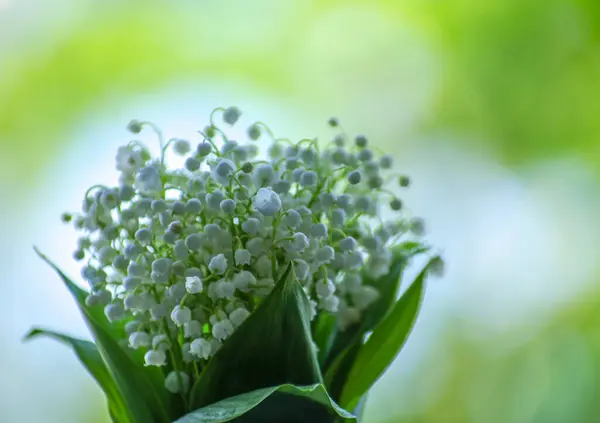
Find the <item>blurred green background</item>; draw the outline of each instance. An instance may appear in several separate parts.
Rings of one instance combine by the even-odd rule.
[[[109,422],[102,395],[68,350],[45,340],[22,344],[20,338],[33,323],[81,335],[87,333],[74,306],[52,273],[36,259],[30,246],[37,244],[73,276],[80,272],[70,256],[77,236],[58,221],[61,211],[78,209],[84,190],[95,182],[116,182],[113,160],[117,146],[129,140],[124,127],[132,117],[154,120],[170,135],[190,136],[205,124],[210,110],[217,105],[239,105],[248,120],[266,120],[276,132],[294,137],[327,136],[326,118],[336,114],[349,131],[366,133],[375,144],[396,156],[398,168],[414,177],[414,187],[402,199],[428,222],[428,240],[441,248],[449,266],[445,278],[430,283],[424,309],[408,345],[370,396],[364,420],[368,423],[581,423],[600,422],[600,264],[600,2],[596,0],[400,0],[181,1],[0,0],[0,278],[3,290],[0,300],[0,422]]]

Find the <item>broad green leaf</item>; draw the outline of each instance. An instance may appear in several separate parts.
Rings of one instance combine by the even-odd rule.
[[[237,419],[238,422],[255,423],[281,422],[292,423],[296,422],[301,423],[331,423],[337,417],[347,421],[357,421],[353,415],[339,407],[330,397],[322,384],[315,384],[307,386],[297,386],[289,384],[284,384],[279,386],[263,388],[225,399],[199,409],[179,419],[174,423],[220,423]]]
[[[357,339],[356,341],[351,343],[348,347],[337,356],[324,375],[325,385],[329,393],[334,400],[339,400],[348,375],[362,343]]]
[[[223,345],[207,365],[192,391],[192,409],[202,407],[233,396],[259,389],[283,384],[310,385],[321,382],[321,376],[310,332],[309,302],[302,288],[297,282],[291,265],[289,265],[269,295]]]
[[[392,310],[374,330],[368,340],[359,350],[349,374],[341,396],[341,405],[352,410],[357,404],[360,398],[379,378],[396,357],[405,343],[412,329],[419,311],[424,289],[424,283],[428,268],[428,264],[420,273],[415,280],[398,301]]]
[[[96,381],[106,395],[110,413],[114,422],[124,423],[128,423],[132,421],[128,419],[127,411],[118,391],[95,344],[88,341],[75,338],[46,329],[34,328],[24,337],[27,340],[40,336],[46,336],[57,340],[71,347],[85,368]]]
[[[328,368],[339,353],[352,344],[358,342],[362,342],[362,338],[365,334],[373,329],[385,316],[390,310],[397,298],[401,283],[402,275],[407,265],[413,257],[429,250],[429,247],[417,242],[412,241],[408,241],[395,246],[392,250],[392,263],[388,274],[376,280],[366,275],[363,275],[364,284],[376,287],[380,294],[379,299],[366,310],[361,323],[346,329],[337,333],[324,367]]]
[[[324,363],[333,344],[337,330],[337,318],[331,314],[320,314],[314,322],[312,331],[313,335],[313,339],[318,349],[317,354],[320,366]]]
[[[152,381],[160,380],[160,370],[156,369],[144,368],[134,361],[119,345],[103,316],[99,316],[97,309],[87,307],[84,302],[86,293],[69,279],[64,273],[45,256],[36,249],[36,253],[57,272],[76,301],[87,325],[95,341],[99,352],[106,366],[125,405],[130,421],[137,423],[167,423],[171,421],[166,404],[167,400],[167,392],[162,385]]]

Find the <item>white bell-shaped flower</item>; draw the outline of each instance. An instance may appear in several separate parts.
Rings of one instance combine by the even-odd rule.
[[[147,366],[162,366],[166,364],[166,353],[162,350],[156,350],[152,349],[147,352],[144,356],[145,364]]]
[[[165,388],[170,392],[174,394],[181,393],[186,393],[189,389],[190,379],[187,373],[182,371],[177,372],[172,370],[165,378]]]
[[[265,216],[274,216],[280,210],[282,206],[282,202],[278,194],[269,188],[260,188],[257,193],[253,198],[253,204],[255,209],[259,212]]]
[[[188,293],[193,294],[197,294],[203,291],[203,284],[202,279],[198,276],[188,276],[187,278],[186,276],[186,281],[185,286]]]

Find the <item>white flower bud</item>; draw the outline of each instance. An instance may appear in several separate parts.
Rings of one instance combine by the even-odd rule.
[[[164,351],[160,350],[149,350],[144,357],[146,366],[162,366],[166,364],[166,355]]]
[[[278,194],[269,188],[260,188],[255,196],[254,195],[253,202],[254,208],[259,212],[265,216],[273,216],[280,210],[282,206],[282,202]]]
[[[184,297],[186,293],[185,283],[180,281],[174,284],[167,288],[166,293],[167,298],[174,303],[180,303]]]
[[[352,207],[353,203],[353,197],[348,194],[343,194],[339,196],[338,197],[336,201],[336,202],[339,208],[346,210],[348,210]]]
[[[124,297],[123,302],[125,310],[135,310],[139,309],[139,306],[141,302],[141,298],[138,295],[134,294],[128,294]]]
[[[186,277],[186,281],[185,286],[187,291],[191,294],[196,294],[202,292],[203,288],[203,284],[202,279],[198,276],[193,276],[189,277],[190,276]]]
[[[292,239],[289,245],[289,248],[291,251],[300,252],[304,251],[309,245],[309,241],[305,234],[300,232],[297,232],[292,236],[293,240]]]
[[[104,312],[108,320],[112,322],[122,319],[124,316],[125,311],[122,303],[116,302],[117,303],[112,303],[105,306]]]
[[[309,277],[310,271],[310,266],[303,260],[299,260],[299,259],[294,261],[294,269],[296,276],[296,278],[300,281],[304,281]]]
[[[201,336],[202,334],[202,325],[199,321],[195,320],[192,320],[184,324],[184,336],[187,338],[197,338]]]
[[[250,314],[250,312],[246,309],[241,307],[236,309],[230,314],[229,318],[235,327],[239,327],[243,322]]]
[[[334,293],[336,289],[335,284],[329,279],[319,279],[315,284],[315,289],[318,296],[324,298],[324,297],[328,297]]]
[[[379,164],[373,161],[368,161],[363,164],[363,165],[365,172],[366,175],[371,178],[379,176]]]
[[[357,243],[355,239],[352,237],[347,237],[339,241],[339,246],[340,250],[345,251],[352,251],[357,247]]]
[[[141,155],[127,146],[122,146],[117,150],[116,161],[116,169],[120,171],[125,173],[130,174],[134,173],[142,164]]]
[[[130,335],[134,332],[140,331],[139,330],[141,324],[140,321],[136,320],[131,320],[126,323],[124,327],[125,332]]]
[[[152,195],[160,192],[163,189],[160,172],[155,165],[151,165],[141,168],[138,172],[135,181],[135,187],[143,194],[148,195]]]
[[[181,139],[173,139],[172,142],[173,149],[175,153],[182,156],[187,154],[189,153],[191,149],[190,144],[187,140]]]
[[[187,201],[186,206],[186,213],[192,214],[196,214],[200,212],[202,208],[202,205],[199,199],[195,198],[192,198]]]
[[[213,178],[219,183],[224,186],[226,186],[229,184],[231,176],[235,173],[236,169],[235,164],[231,161],[227,159],[220,158],[216,166],[213,167],[212,174]]]
[[[272,188],[277,194],[282,195],[289,193],[289,192],[291,188],[291,182],[286,180],[279,180],[273,184]]]
[[[200,358],[207,359],[212,356],[212,347],[211,343],[207,340],[203,338],[198,338],[191,342],[190,347],[190,352],[194,355]]]
[[[251,260],[251,255],[249,251],[245,249],[239,249],[235,251],[235,261],[236,265],[240,266],[243,265],[249,265]]]
[[[367,146],[368,142],[367,138],[363,135],[357,135],[355,138],[355,143],[358,147],[363,148]]]
[[[217,339],[222,341],[232,334],[234,331],[234,327],[232,323],[229,319],[225,319],[218,322],[213,326],[212,331],[213,336]]]
[[[295,182],[300,182],[302,176],[306,169],[302,167],[300,168],[294,169],[291,174],[291,179]]]
[[[169,337],[165,334],[159,334],[155,336],[154,336],[152,340],[152,345],[153,349],[165,351],[169,349],[170,345]]]
[[[246,248],[250,253],[253,257],[257,257],[262,254],[262,253],[264,249],[264,242],[262,238],[253,238],[246,243]]]
[[[338,324],[341,330],[343,331],[349,327],[359,322],[360,320],[360,311],[353,307],[343,307],[345,308],[340,307],[337,315],[338,317]]]
[[[151,294],[147,292],[146,292],[139,295],[140,299],[138,306],[138,310],[141,311],[146,311],[150,310],[153,305],[155,304],[155,300]]]
[[[234,200],[230,199],[226,199],[222,201],[221,200],[220,207],[221,211],[227,214],[232,214],[234,213],[236,208],[236,204]]]
[[[198,155],[202,157],[207,156],[211,153],[213,148],[211,144],[207,142],[203,142],[199,143],[196,150]]]
[[[295,210],[291,209],[287,211],[285,216],[283,220],[285,225],[289,226],[294,229],[298,227],[301,223],[301,217],[299,213]]]
[[[206,224],[204,228],[204,232],[209,239],[211,240],[215,240],[218,238],[220,238],[223,232],[219,225],[215,224]]]
[[[202,247],[204,243],[204,239],[202,235],[197,233],[193,233],[193,234],[188,235],[185,240],[186,245],[189,250],[194,251],[198,251]]]
[[[150,344],[150,336],[145,332],[137,331],[139,332],[134,332],[130,334],[129,339],[129,344],[131,348],[136,349],[140,348],[141,347],[148,347]]]
[[[373,189],[377,189],[382,187],[384,183],[384,181],[382,177],[378,175],[377,176],[373,176],[369,178],[368,182],[369,188]]]
[[[168,307],[164,304],[161,303],[157,304],[153,304],[150,309],[151,315],[152,320],[157,321],[167,316],[168,312]]]
[[[379,298],[379,292],[373,287],[369,285],[363,285],[360,289],[353,293],[351,297],[354,305],[359,310],[364,310],[375,301]]]
[[[338,165],[342,165],[346,163],[347,159],[347,155],[346,151],[342,148],[336,148],[331,154],[331,160],[334,164]]]
[[[145,228],[139,228],[135,233],[135,238],[143,245],[145,245],[151,242],[153,237],[152,233],[149,229]]]
[[[254,141],[258,140],[258,138],[260,138],[262,131],[260,125],[259,125],[255,123],[248,127],[247,132],[249,138]]]
[[[350,184],[354,185],[359,184],[362,178],[361,174],[359,170],[353,170],[348,174],[347,179]]]
[[[205,197],[206,203],[208,208],[215,210],[219,210],[221,202],[225,199],[225,197],[224,193],[220,190],[216,190],[211,193],[207,193]]]
[[[317,183],[317,174],[313,171],[307,171],[302,174],[302,175],[300,179],[300,184],[304,187],[312,187],[316,185]]]
[[[164,258],[159,258],[153,261],[152,264],[152,270],[159,273],[163,274],[167,274],[167,275],[171,273],[171,271],[173,260],[163,257]]]
[[[242,223],[242,230],[248,234],[256,236],[262,228],[261,222],[258,219],[250,217],[246,221]]]
[[[171,319],[177,326],[181,326],[187,323],[191,320],[191,310],[187,307],[178,305],[174,307],[171,313]]]
[[[256,284],[256,279],[252,273],[248,271],[244,270],[239,273],[234,277],[233,282],[236,288],[243,292],[247,291],[250,285]]]
[[[228,124],[232,126],[236,123],[241,115],[241,111],[236,107],[235,106],[231,106],[224,110],[223,115],[223,121]]]
[[[362,278],[360,274],[356,273],[346,273],[343,278],[342,282],[345,286],[347,291],[351,293],[357,292],[361,289],[362,285]]]
[[[312,237],[319,238],[326,238],[328,234],[327,227],[324,223],[317,223],[312,225],[310,233]]]
[[[365,148],[358,152],[357,157],[360,161],[365,162],[369,161],[373,158],[373,154],[371,150]]]
[[[445,263],[443,259],[439,256],[435,256],[437,257],[432,258],[430,262],[429,261],[428,272],[431,274],[435,276],[440,277],[444,275],[445,267]]]
[[[336,227],[340,227],[344,225],[346,214],[344,210],[340,208],[337,208],[331,211],[331,221],[332,225]]]
[[[330,246],[325,246],[316,250],[315,255],[315,261],[319,263],[320,264],[325,264],[330,262],[333,260],[335,253],[334,249]]]
[[[254,266],[259,276],[264,277],[271,276],[272,268],[272,264],[271,259],[268,255],[264,255],[260,257],[259,257]]]
[[[234,284],[230,282],[221,280],[215,283],[215,293],[218,298],[226,298],[230,299],[234,297],[236,288]]]
[[[212,273],[222,275],[220,274],[224,274],[227,268],[227,260],[224,255],[225,254],[218,254],[212,258],[208,266],[209,269]]]
[[[188,157],[185,161],[184,165],[185,169],[189,171],[189,172],[193,172],[197,171],[200,167],[201,163],[199,160],[194,157]]]
[[[263,163],[255,167],[253,175],[254,182],[258,188],[272,185],[275,180],[276,175],[273,167],[271,164]]]
[[[126,246],[123,251],[126,258],[130,260],[136,260],[139,255],[143,253],[143,249],[140,245],[132,243],[127,245]]]
[[[338,311],[339,303],[340,302],[338,297],[334,295],[331,295],[331,296],[323,298],[320,301],[320,306],[326,311],[332,313],[334,313]]]
[[[380,158],[380,162],[379,163],[382,169],[390,169],[393,165],[393,157],[387,153]]]
[[[186,244],[184,240],[177,240],[174,246],[174,256],[179,260],[186,260],[189,255],[189,251]]]
[[[178,372],[172,371],[165,377],[165,388],[170,392],[174,394],[181,393],[186,393],[189,389],[190,381],[189,377],[185,372],[181,371]]]

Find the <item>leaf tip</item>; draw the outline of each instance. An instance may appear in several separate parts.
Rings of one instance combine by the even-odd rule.
[[[40,328],[34,327],[33,327],[23,336],[22,341],[23,342],[24,342],[28,341],[37,336],[43,333],[43,332]]]

